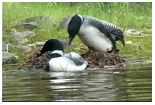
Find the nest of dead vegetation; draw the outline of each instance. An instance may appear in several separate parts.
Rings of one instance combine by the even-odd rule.
[[[88,61],[88,66],[86,67],[91,68],[104,68],[104,66],[111,66],[123,63],[125,63],[125,60],[118,55],[120,54],[116,54],[112,52],[113,53],[109,53],[101,51],[95,51],[91,52],[88,52],[84,54],[81,55],[84,59]],[[43,68],[44,64],[48,62],[49,60],[49,56],[51,52],[49,51],[48,51],[41,56],[38,57],[38,56],[40,53],[40,51],[37,52],[31,55],[27,58],[27,63],[26,65],[30,67],[41,68]]]
[[[104,68],[104,66],[111,66],[123,63],[127,62],[123,59],[123,58],[118,55],[120,54],[115,54],[114,52],[110,53],[105,52],[101,51],[95,51],[91,52],[88,52],[85,54],[80,55],[86,60],[88,61],[88,66],[86,67],[91,68]]]
[[[52,53],[49,51],[45,52],[45,53],[38,57],[38,56],[40,53],[40,51],[37,52],[29,56],[26,61],[27,61],[26,64],[27,66],[32,67],[39,68],[43,68],[44,64],[48,62],[50,58],[49,55]]]

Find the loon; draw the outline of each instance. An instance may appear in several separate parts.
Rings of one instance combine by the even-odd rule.
[[[68,25],[67,32],[68,30],[69,38],[69,46],[76,35],[78,34],[78,36],[80,39],[89,49],[94,50],[100,51],[104,51],[113,52],[111,51],[118,52],[119,50],[116,46],[116,41],[120,40],[122,43],[124,47],[125,45],[123,33],[119,28],[111,23],[107,22],[103,20],[98,19],[94,17],[88,16],[82,16],[79,14],[75,14],[71,19]]]
[[[74,52],[70,52],[64,53],[64,50],[62,45],[60,41],[56,39],[49,39],[44,45],[41,51],[41,54],[40,55],[46,52],[47,51],[51,51],[51,54],[49,56],[50,60],[46,63],[44,65],[43,69],[46,71],[51,71],[49,72],[56,71],[84,71],[88,64],[89,63],[78,54]]]

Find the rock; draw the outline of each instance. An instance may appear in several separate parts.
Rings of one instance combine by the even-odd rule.
[[[27,29],[32,30],[35,28],[37,28],[38,24],[35,22],[27,22],[29,23],[24,23],[14,26],[18,28],[23,28]]]
[[[123,35],[134,35],[134,37],[139,37],[152,36],[152,34],[145,34],[140,31],[136,31],[135,29],[129,29],[123,33],[125,34]]]
[[[140,31],[136,31],[135,29],[129,29],[123,33],[125,34],[123,35],[130,35],[141,36],[141,34],[144,34]]]
[[[20,44],[24,44],[24,43],[28,42],[28,39],[23,37],[23,36],[18,35],[14,35],[9,37],[10,41],[16,41]]]
[[[17,35],[24,37],[31,37],[35,36],[35,33],[30,31],[26,31],[22,32],[13,32],[12,36],[17,36],[15,35],[19,36]]]
[[[2,45],[2,51],[6,51],[7,52],[15,48],[15,45],[13,45],[9,43],[7,44],[3,42]]]
[[[14,49],[20,50],[23,51],[28,52],[32,50],[31,47],[28,46],[16,45],[11,44],[7,43],[9,44],[3,43],[2,44],[2,50],[8,52],[13,50]]]
[[[22,36],[27,37],[31,37],[35,36],[35,33],[30,31],[24,31],[23,33],[22,31]]]
[[[129,29],[125,31],[124,34],[127,35],[132,34],[137,31],[134,29]]]
[[[152,26],[149,26],[145,25],[140,28],[144,28],[152,30]]]
[[[35,36],[35,33],[30,31],[25,31],[23,32],[13,32],[13,34],[9,37],[10,41],[16,41],[21,44],[23,44],[29,41],[28,40],[27,38],[29,37],[31,37]],[[24,37],[28,37],[26,38]]]
[[[142,33],[138,31],[131,34],[136,35],[142,36],[141,35]]]
[[[133,44],[133,43],[130,39],[129,41],[125,41],[126,44]]]
[[[27,44],[27,46],[32,48],[36,49],[36,45],[34,44]]]
[[[68,24],[70,20],[73,16],[75,14],[69,14],[65,16],[61,19],[61,20],[59,24],[58,30],[59,29],[67,29],[68,25]]]
[[[22,51],[28,52],[32,50],[31,47],[27,46],[17,45],[16,48]]]
[[[34,44],[37,46],[42,46],[46,43],[44,42],[35,42]]]
[[[2,52],[2,64],[13,64],[17,63],[17,57],[13,54],[6,52]]]
[[[69,44],[65,39],[57,39],[62,43],[63,47],[63,48],[67,48]]]
[[[142,34],[144,33],[141,34],[139,35],[144,37],[147,36],[152,36],[152,34]]]
[[[31,22],[35,22],[39,25],[36,26],[40,27],[44,27],[45,25],[46,29],[48,27],[49,28],[53,28],[53,26],[57,24],[56,20],[52,17],[51,16],[43,15],[38,15],[40,16],[35,16],[26,18],[25,21],[26,23]]]

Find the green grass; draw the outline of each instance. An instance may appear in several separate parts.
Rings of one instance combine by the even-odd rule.
[[[71,5],[69,3],[55,2],[33,2],[21,2],[23,3],[17,2],[3,2],[2,7],[3,35],[5,36],[9,36],[11,32],[7,32],[4,30],[10,30],[15,29],[15,25],[24,22],[25,18],[34,16],[43,15],[48,15],[53,17],[57,22],[57,24],[51,28],[46,26],[38,28],[33,30],[36,34],[36,36],[30,39],[28,43],[33,43],[39,41],[45,41],[51,38],[65,38],[68,42],[68,35],[67,31],[62,29],[58,31],[57,28],[61,19],[66,15],[69,14],[75,14],[77,13],[83,15],[88,15],[93,16],[100,19],[108,21],[116,25],[122,29],[123,31],[124,27],[129,28],[133,28],[139,31],[141,31],[148,34],[152,34],[152,30],[141,28],[146,25],[151,26],[152,26],[152,3],[150,2],[140,3],[118,2],[114,2],[105,4],[105,3],[98,2],[94,2],[90,5],[86,3],[79,3]],[[139,44],[126,45],[126,47],[123,47],[119,41],[118,43],[118,47],[120,50],[120,55],[122,56],[126,56],[129,61],[136,58],[141,59],[152,59],[152,37],[143,37],[125,36],[125,40],[128,41],[130,40],[134,43],[139,42]],[[81,48],[86,48],[81,42],[77,36],[73,41],[73,42],[70,49],[64,49],[67,51],[75,51],[80,53],[84,53],[87,49],[83,49]],[[19,50],[18,52],[16,49],[11,52],[17,55],[22,59],[17,62],[20,63],[24,62],[23,57],[29,53],[23,52],[22,54]],[[7,38],[3,38],[3,42],[7,43],[18,44],[15,42],[10,42]],[[75,46],[80,44],[80,45],[77,49]],[[18,31],[24,31],[20,29],[16,29]],[[34,52],[30,52],[29,54],[32,53]]]
[[[92,3],[91,6],[87,6],[89,5],[85,3],[79,3],[76,5],[70,6],[69,3],[57,3],[59,2],[53,3],[55,2],[47,3],[30,3],[28,2],[24,3],[20,3],[7,2],[3,3],[3,26],[12,26],[16,24],[21,22],[26,17],[34,16],[39,15],[43,15],[43,14],[52,16],[54,18],[59,22],[63,16],[64,16],[67,14],[73,14],[78,13],[82,15],[88,15],[96,17],[101,19],[106,20],[122,28],[125,26],[135,28],[139,28],[144,25],[151,25],[152,23],[152,3],[146,3],[148,2],[142,3],[136,3],[132,4],[128,2],[123,3],[119,2],[115,3],[110,3],[106,5],[103,3],[98,2],[96,3]]]

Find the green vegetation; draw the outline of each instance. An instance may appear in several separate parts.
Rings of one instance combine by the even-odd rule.
[[[4,30],[10,30],[15,29],[15,26],[17,24],[24,22],[25,18],[34,16],[43,15],[48,15],[53,17],[57,22],[58,23],[54,25],[52,29],[50,27],[46,27],[46,25],[43,27],[34,29],[33,32],[35,32],[36,36],[30,39],[28,43],[33,43],[39,41],[45,41],[51,38],[65,38],[68,42],[68,35],[67,31],[62,29],[58,31],[57,28],[59,24],[59,23],[64,16],[68,14],[75,14],[77,13],[83,15],[88,15],[111,22],[112,23],[119,27],[123,30],[125,28],[123,27],[136,29],[137,31],[141,31],[147,34],[152,34],[152,30],[147,29],[141,27],[146,26],[152,26],[152,3],[150,2],[133,3],[125,2],[103,3],[99,2],[87,3],[73,3],[51,2],[52,3],[44,2],[21,2],[23,3],[17,2],[3,2],[2,12],[3,26],[3,35],[6,36],[10,35],[10,32]],[[131,41],[134,43],[138,43],[136,44],[130,44],[132,45],[127,44],[124,48],[120,42],[118,42],[118,47],[120,50],[120,55],[125,57],[126,59],[130,61],[136,59],[142,59],[140,60],[146,59],[151,60],[152,58],[152,38],[151,36],[143,37],[136,37],[133,35],[129,36],[125,36],[125,40],[127,41]],[[82,50],[82,48],[86,48],[81,42],[77,36],[73,41],[73,42],[70,49],[64,49],[67,51],[75,51],[80,53],[84,53],[87,49]],[[21,63],[24,63],[23,56],[28,55],[28,53],[15,50],[11,52],[17,55],[22,59],[18,61]],[[3,42],[8,43],[12,43],[7,39],[3,39]],[[22,31],[22,29],[16,29],[18,31]],[[13,42],[12,44],[18,44]],[[79,47],[75,47],[77,44]],[[37,51],[36,49],[35,52]]]

